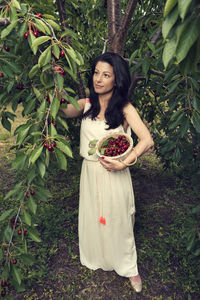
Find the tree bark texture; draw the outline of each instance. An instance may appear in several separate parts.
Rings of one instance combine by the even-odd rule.
[[[123,20],[122,22],[121,19],[121,1],[119,0],[107,0],[108,22],[108,31],[109,47],[109,51],[117,53],[123,55],[124,50],[124,46],[126,39],[127,35],[127,31],[134,11],[136,7],[138,0],[130,0],[127,6]]]
[[[109,46],[108,50],[111,52],[116,52],[114,51],[113,42],[114,38],[121,24],[121,0],[107,0],[107,6],[108,24],[108,46]]]

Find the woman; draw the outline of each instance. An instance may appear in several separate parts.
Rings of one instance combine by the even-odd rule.
[[[92,74],[89,81],[90,99],[81,99],[78,101],[80,110],[76,109],[70,104],[63,110],[67,117],[75,117],[82,116],[80,139],[80,154],[84,158],[82,166],[80,185],[79,220],[79,240],[80,260],[82,264],[93,270],[100,268],[107,271],[114,270],[121,276],[128,277],[134,290],[139,293],[142,289],[142,283],[137,266],[137,256],[133,232],[135,208],[133,190],[130,172],[128,166],[151,147],[153,146],[153,141],[149,131],[140,118],[136,110],[128,100],[127,96],[130,85],[130,76],[128,66],[124,59],[117,54],[107,52],[96,58],[92,67]],[[138,143],[122,163],[121,161],[103,157],[99,158],[95,155],[88,155],[89,146],[89,142],[107,135],[111,132],[121,132],[130,134],[131,128],[138,138]]]

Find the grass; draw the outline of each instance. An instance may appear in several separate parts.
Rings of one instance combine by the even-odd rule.
[[[93,271],[81,266],[79,261],[78,238],[78,209],[79,187],[79,177],[81,165],[81,159],[76,152],[76,160],[68,160],[68,172],[60,171],[52,164],[47,180],[48,186],[53,196],[46,201],[39,203],[37,223],[43,240],[42,244],[30,243],[29,248],[36,258],[35,264],[23,270],[25,278],[26,290],[20,293],[13,290],[11,292],[14,300],[33,300],[40,299],[44,300],[81,299],[93,300],[100,299],[119,300],[123,299],[178,300],[196,300],[200,298],[199,271],[199,260],[187,251],[183,236],[186,228],[185,220],[193,218],[190,213],[192,206],[199,201],[199,197],[193,191],[188,180],[180,179],[177,174],[165,171],[157,158],[153,153],[143,156],[131,170],[135,195],[136,207],[136,215],[135,234],[138,256],[138,263],[143,282],[143,292],[138,295],[133,292],[127,279],[119,277],[115,272],[105,272],[101,270]],[[1,144],[0,174],[0,208],[6,208],[18,205],[14,199],[11,204],[3,198],[6,193],[17,180],[10,167],[14,153],[8,151],[9,147],[14,141],[13,134],[7,133],[0,128],[0,135],[6,138]]]

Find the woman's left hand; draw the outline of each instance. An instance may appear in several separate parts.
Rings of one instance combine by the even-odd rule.
[[[106,170],[111,172],[116,171],[120,171],[126,168],[126,166],[121,162],[117,160],[108,158],[109,157],[102,157],[98,159],[101,164]]]

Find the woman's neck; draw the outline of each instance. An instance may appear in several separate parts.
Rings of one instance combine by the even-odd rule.
[[[98,96],[100,107],[106,109],[108,105],[110,98],[111,100],[112,93],[108,93],[110,94],[106,94],[100,95]]]

